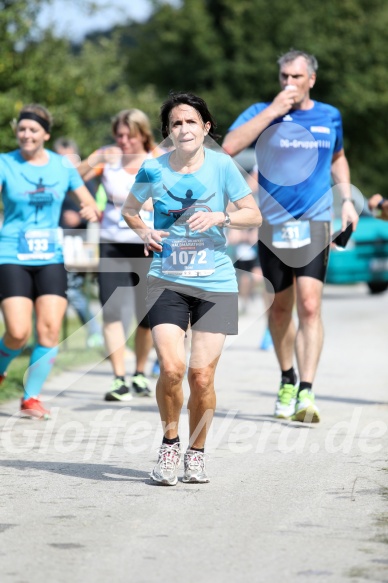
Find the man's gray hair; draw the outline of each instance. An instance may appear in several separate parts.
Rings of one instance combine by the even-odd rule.
[[[280,67],[284,66],[283,65],[293,61],[299,57],[303,57],[306,61],[309,75],[310,76],[316,72],[318,68],[318,62],[314,55],[309,54],[302,51],[294,50],[293,49],[280,56],[277,62]]]

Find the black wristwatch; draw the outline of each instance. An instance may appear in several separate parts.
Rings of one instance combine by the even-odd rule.
[[[224,212],[225,216],[225,219],[223,223],[223,227],[229,227],[231,223],[231,220],[229,214],[226,212]]]
[[[375,207],[379,210],[382,210],[382,208],[384,204],[386,201],[386,199],[384,198],[382,198],[377,205],[377,207]]]

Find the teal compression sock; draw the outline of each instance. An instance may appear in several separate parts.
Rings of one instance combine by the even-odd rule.
[[[0,375],[3,375],[8,367],[11,361],[15,358],[22,352],[22,348],[15,350],[8,348],[4,343],[3,338],[1,338],[0,343]]]
[[[45,347],[38,344],[34,348],[31,356],[27,379],[25,383],[24,392],[24,398],[25,400],[40,394],[42,387],[48,376],[51,370],[58,352],[58,346],[51,348]]]

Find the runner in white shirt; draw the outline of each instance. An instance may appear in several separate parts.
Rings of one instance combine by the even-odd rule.
[[[120,111],[112,120],[112,131],[116,144],[99,149],[80,165],[78,169],[85,181],[95,177],[99,178],[107,194],[107,202],[101,225],[100,236],[100,268],[98,277],[100,298],[103,309],[103,324],[107,351],[113,367],[114,379],[109,391],[105,396],[105,400],[129,401],[133,396],[150,396],[149,382],[144,373],[152,341],[145,304],[146,288],[146,277],[149,267],[150,259],[144,257],[144,244],[135,232],[128,228],[121,215],[121,207],[131,189],[140,166],[148,158],[152,158],[155,145],[148,117],[138,109]],[[131,302],[135,304],[137,324],[135,339],[136,370],[132,380],[132,392],[125,378],[125,346],[126,342],[125,311]],[[142,212],[142,218],[148,225],[153,226],[153,210],[150,201]]]

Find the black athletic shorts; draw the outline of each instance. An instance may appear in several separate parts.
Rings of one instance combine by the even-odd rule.
[[[152,258],[144,256],[144,244],[110,243],[100,242],[100,267],[98,275],[99,293],[100,302],[103,308],[103,318],[105,322],[121,321],[121,308],[124,302],[129,301],[126,288],[133,287],[135,296],[135,312],[138,325],[144,328],[150,328],[149,324],[145,300],[147,291],[147,276]],[[122,288],[116,294],[117,302],[107,302],[118,287]]]
[[[48,294],[60,296],[66,298],[67,286],[67,273],[62,262],[57,264],[49,264],[41,266],[34,266],[14,264],[4,264],[0,265],[0,301],[10,297],[20,296],[29,298],[33,301],[40,296]]]
[[[310,231],[311,243],[297,249],[280,249],[272,246],[272,226],[266,222],[261,225],[258,243],[260,262],[267,290],[277,293],[286,289],[292,285],[294,277],[307,276],[325,282],[331,238],[330,233],[330,223],[326,221],[310,221]]]
[[[151,328],[160,324],[175,324],[185,331],[188,329],[189,323],[194,331],[221,333],[227,335],[238,335],[238,294],[225,292],[208,292],[188,285],[184,285],[153,277],[149,277],[147,299],[148,314]]]
[[[243,270],[248,272],[252,272],[255,267],[260,267],[260,263],[258,259],[246,260],[238,259],[234,264],[235,269]]]

